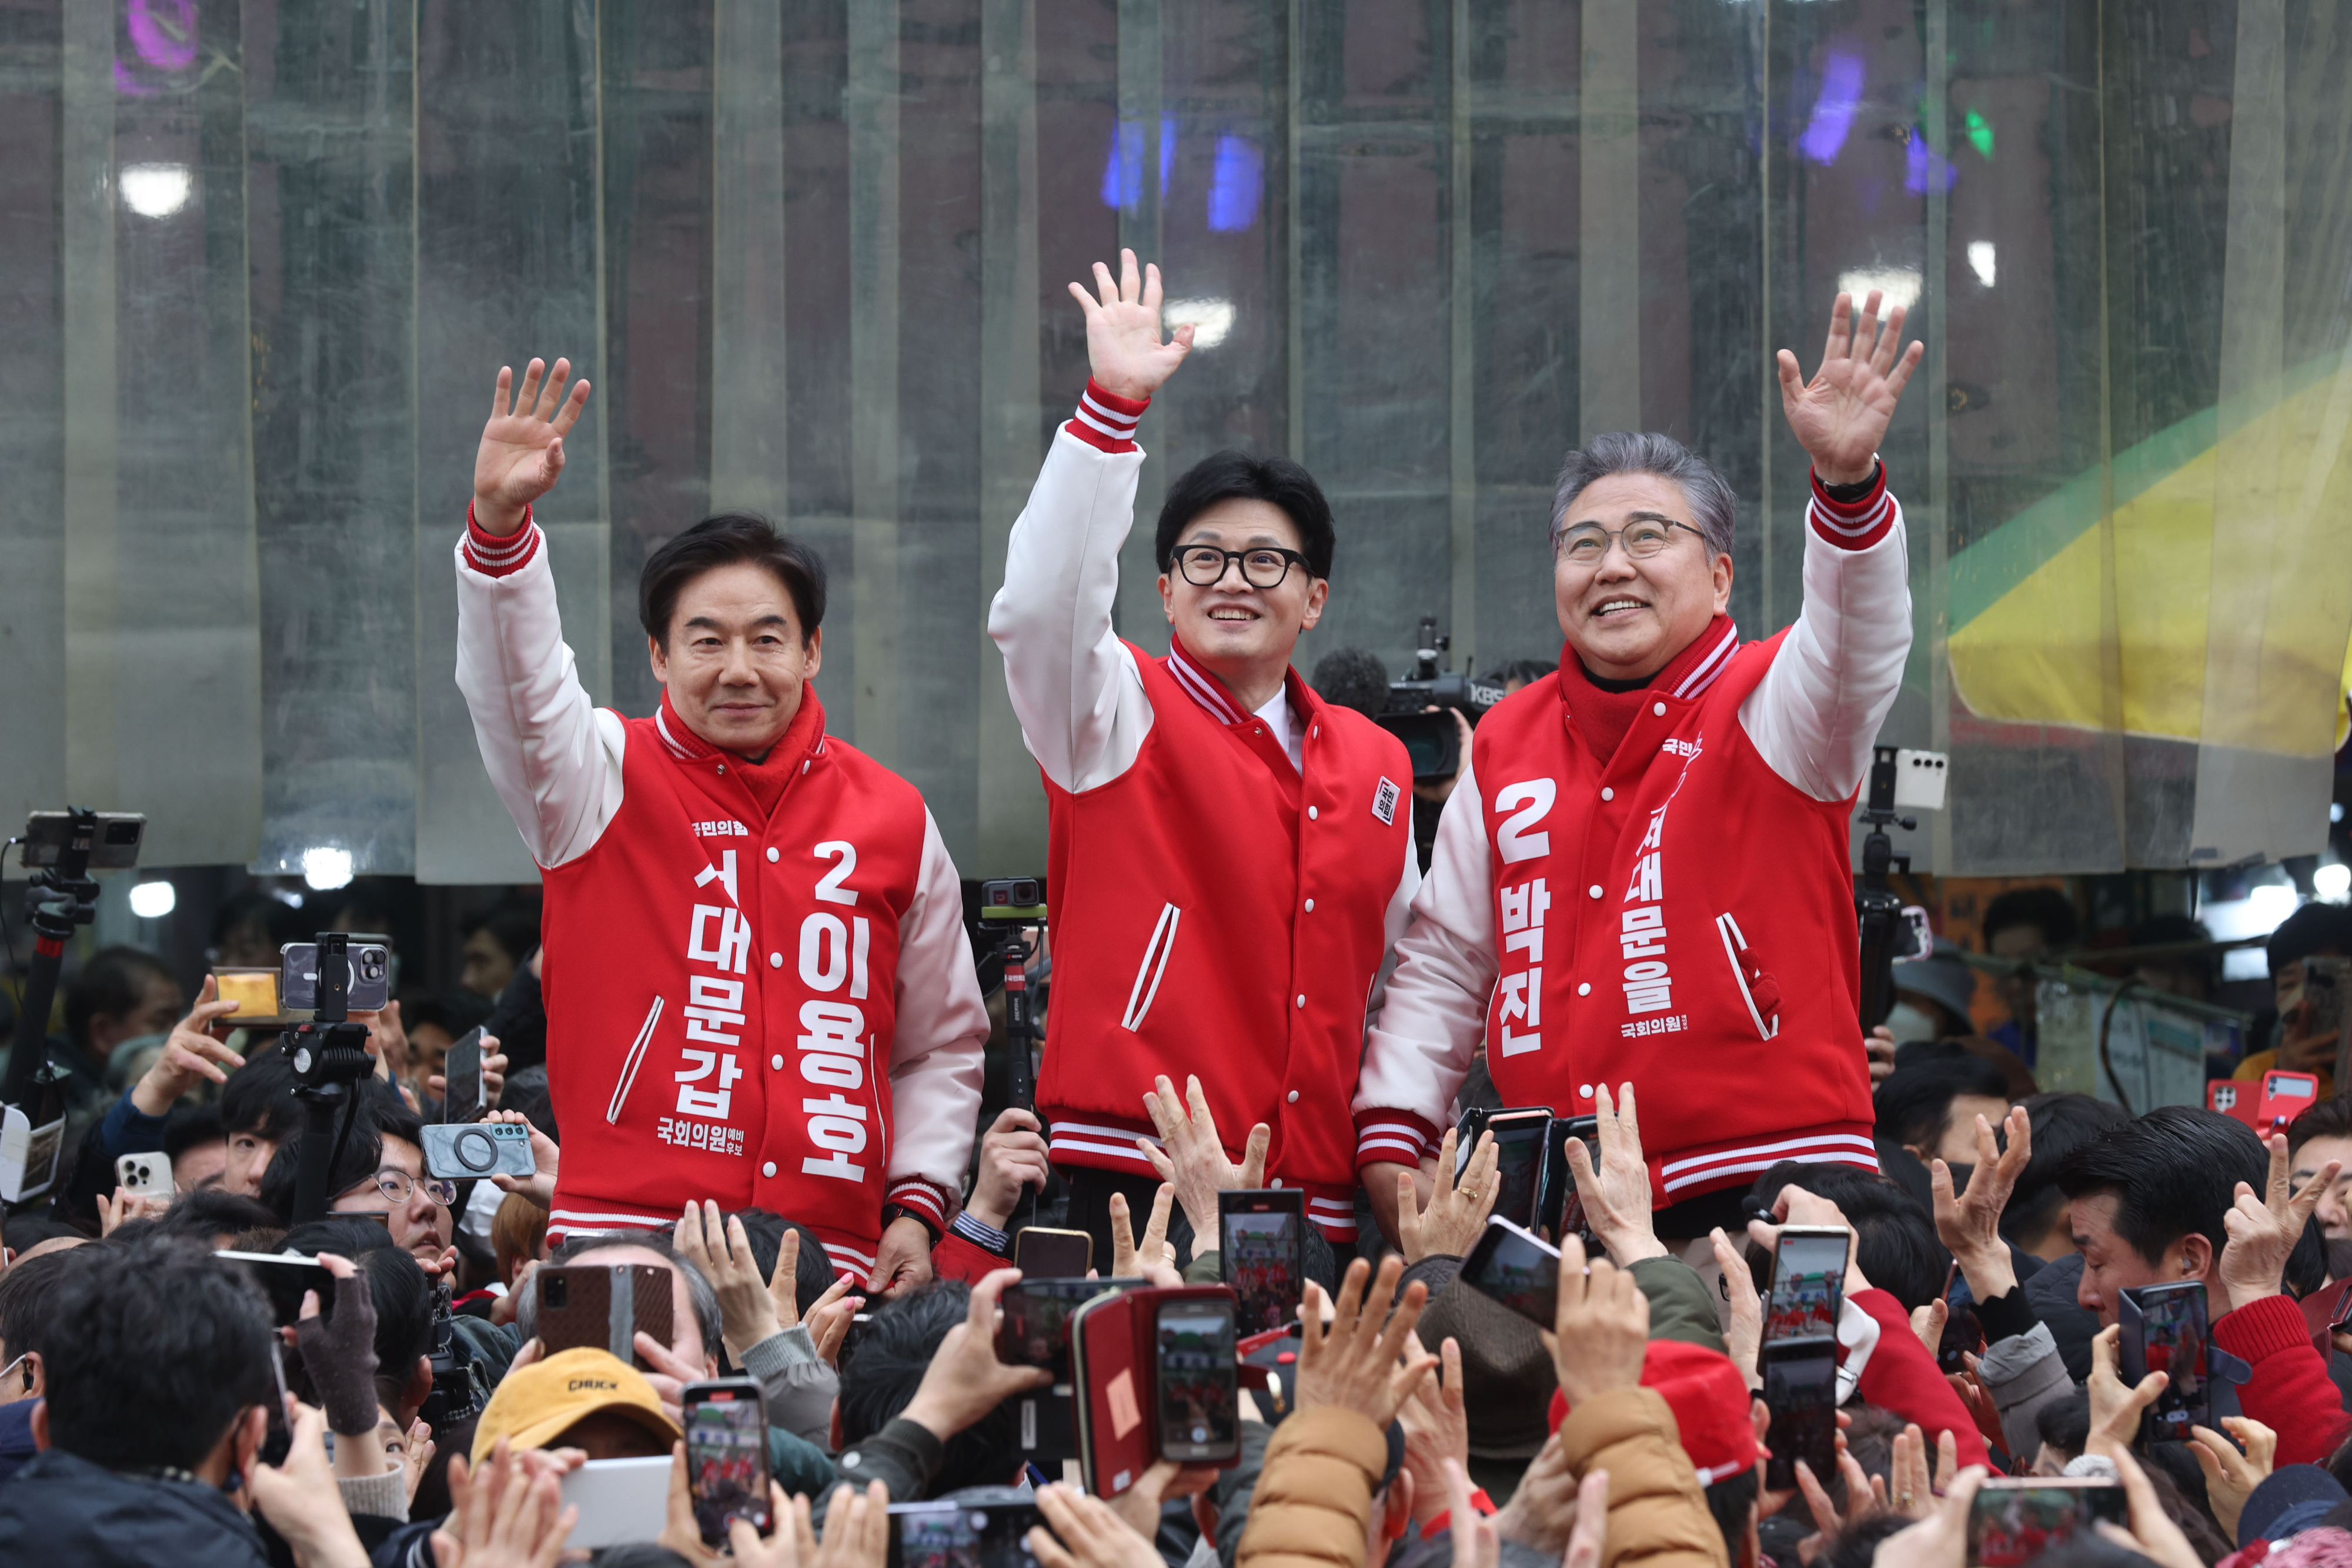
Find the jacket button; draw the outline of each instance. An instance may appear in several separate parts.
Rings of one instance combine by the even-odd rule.
[[[1312,913],[1315,908],[1315,900],[1311,897],[1305,900],[1304,908],[1306,912]]]
[[[1600,792],[1601,799],[1604,801],[1613,800],[1613,789],[1604,786]],[[771,851],[771,858],[774,858],[774,852]]]
[[[1286,1102],[1290,1103],[1296,1103],[1299,1097],[1299,1092],[1296,1090],[1288,1091]]]
[[[776,862],[780,858],[779,851],[772,846],[766,850],[766,858],[772,863]],[[1606,791],[1604,791],[1604,800],[1606,797]]]
[[[1319,724],[1310,727],[1310,738],[1319,737]]]
[[[773,1161],[762,1163],[761,1173],[763,1177],[772,1178],[775,1176],[778,1168]]]
[[[1284,1185],[1282,1178],[1277,1176],[1270,1179],[1269,1186],[1273,1188],[1280,1188]]]
[[[1589,1083],[1579,1086],[1579,1098],[1589,1099],[1592,1097],[1592,1088]]]
[[[782,952],[771,952],[770,960],[772,967],[780,968],[782,962]]]
[[[780,1052],[772,1057],[772,1069],[781,1071],[784,1064],[784,1059]]]
[[[723,774],[726,770],[726,766],[722,763],[716,765],[716,772]]]
[[[1667,713],[1666,706],[1662,702],[1654,704],[1653,711],[1654,716],[1663,716]]]
[[[1306,999],[1303,994],[1298,994],[1295,1000],[1295,1006],[1303,1009]]]
[[[1310,821],[1317,820],[1318,813],[1318,809],[1314,806],[1310,806],[1307,813]]]
[[[1591,989],[1591,983],[1580,983],[1578,989],[1578,996],[1583,996],[1589,995]],[[781,1065],[781,1058],[778,1064]]]
[[[1599,884],[1593,884],[1589,887],[1589,895],[1594,899],[1600,899],[1603,894],[1603,888]]]

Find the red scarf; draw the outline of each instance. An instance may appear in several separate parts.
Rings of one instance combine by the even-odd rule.
[[[1564,643],[1559,662],[1559,693],[1563,703],[1604,771],[1647,698],[1646,690],[1655,685],[1674,688],[1696,664],[1713,653],[1731,622],[1727,616],[1717,613],[1704,631],[1655,674],[1623,690],[1605,689],[1584,669],[1572,644]]]

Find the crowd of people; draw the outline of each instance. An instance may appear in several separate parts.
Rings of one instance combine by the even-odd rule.
[[[990,627],[1052,814],[1046,930],[975,958],[967,893],[919,790],[828,731],[819,697],[826,563],[755,516],[708,517],[651,553],[639,600],[661,706],[641,718],[593,707],[562,638],[546,540],[532,519],[590,392],[564,361],[500,371],[457,557],[457,672],[488,773],[542,871],[544,914],[485,921],[466,946],[467,1001],[362,1013],[367,1075],[322,1102],[317,1063],[203,986],[191,1006],[154,959],[112,948],[80,965],[54,1050],[76,1109],[56,1186],[7,1216],[0,1263],[0,1561],[493,1568],[562,1558],[601,1464],[667,1461],[667,1508],[600,1561],[886,1568],[895,1504],[1018,1495],[1040,1524],[984,1568],[1460,1567],[1960,1568],[1997,1540],[2050,1561],[2204,1568],[2352,1554],[2352,1369],[2336,1307],[2352,1282],[2352,1101],[2326,1097],[2268,1141],[2231,1115],[2037,1092],[2030,988],[2012,998],[2008,1039],[1976,1040],[1947,954],[1911,960],[1895,1028],[1864,1037],[1846,820],[1909,651],[1908,546],[1876,447],[1919,355],[1895,308],[1839,296],[1814,376],[1780,356],[1783,411],[1813,465],[1801,618],[1783,634],[1743,643],[1728,617],[1733,492],[1704,460],[1660,434],[1599,435],[1568,456],[1549,524],[1562,651],[1464,728],[1462,766],[1433,788],[1370,702],[1332,701],[1291,668],[1327,601],[1342,533],[1315,478],[1291,461],[1222,453],[1171,480],[1153,544],[1171,652],[1153,657],[1112,627],[1148,403],[1187,357],[1192,329],[1161,338],[1160,277],[1128,255],[1081,289],[1093,376],[1013,530]],[[1221,1193],[1294,1194],[1304,1299],[1240,1401],[1236,1462],[1157,1461],[1087,1490],[1031,1461],[1043,1369],[999,1360],[997,1325],[1024,1228],[1085,1234],[1097,1278],[1173,1287],[1220,1281]],[[1494,1133],[1465,1116],[1527,1105],[1591,1125],[1564,1146],[1585,1230],[1561,1236],[1555,1312],[1536,1324],[1465,1275],[1503,1191]],[[1765,1311],[1782,1227],[1844,1234],[1847,1262],[1809,1297],[1835,1343],[1835,1441],[1780,1476]],[[757,1385],[772,1507],[709,1543],[684,1440],[699,1385],[724,1376]],[[571,1267],[637,1269],[669,1301],[606,1349],[555,1336]],[[2312,904],[2273,939],[2284,1064],[2314,1059],[2303,967],[2351,949],[2341,910]],[[2011,1507],[1989,1535],[1979,1490],[2017,1475],[2109,1480],[2121,1502],[2097,1527]],[[530,1171],[457,1180],[433,1167],[430,1128],[478,1113],[530,1149]],[[2132,1381],[2141,1291],[2187,1283],[2210,1329]],[[2054,894],[1988,915],[1992,950],[2027,963],[2070,948],[2074,912]],[[482,1109],[451,1104],[451,1047],[480,1028]],[[1043,1051],[1006,1029],[1013,995],[1039,1005]]]

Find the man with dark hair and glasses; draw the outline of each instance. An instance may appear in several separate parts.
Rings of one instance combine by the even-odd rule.
[[[455,1269],[457,1254],[452,1243],[457,1184],[425,1173],[421,1122],[389,1086],[373,1082],[359,1088],[364,1097],[330,1170],[328,1184],[331,1213],[382,1216],[394,1244],[409,1251],[429,1275],[441,1276]],[[278,1147],[260,1182],[259,1200],[290,1220],[293,1213],[303,1134]]]
[[[1717,470],[1664,434],[1598,434],[1567,457],[1549,527],[1557,613],[1565,637],[1559,671],[1511,695],[1483,719],[1440,826],[1431,869],[1369,1043],[1357,1101],[1366,1186],[1391,1235],[1402,1180],[1437,1142],[1458,1089],[1480,1049],[1504,1103],[1585,1115],[1621,1083],[1636,1089],[1659,1237],[1686,1240],[1741,1224],[1740,1196],[1757,1172],[1782,1159],[1875,1168],[1871,1088],[1858,1014],[1858,948],[1848,847],[1851,807],[1900,681],[1911,638],[1906,532],[1875,452],[1922,349],[1900,346],[1904,310],[1870,293],[1856,320],[1849,296],[1837,296],[1822,364],[1808,382],[1789,351],[1777,356],[1784,413],[1812,464],[1800,618],[1786,632],[1743,646],[1728,616],[1735,496]]]
[[[1161,341],[1160,274],[1122,251],[1119,278],[1097,263],[1096,295],[1071,285],[1085,312],[1092,376],[1075,416],[1057,434],[1009,545],[1005,581],[989,617],[1025,742],[1044,774],[1052,820],[1048,875],[1056,974],[1037,1105],[1073,1192],[1070,1223],[1108,1243],[1110,1195],[1148,1206],[1158,1140],[1143,1098],[1162,1073],[1180,1088],[1195,1073],[1234,1161],[1257,1123],[1271,1128],[1268,1181],[1305,1190],[1307,1215],[1335,1244],[1354,1240],[1354,1135],[1349,1110],[1367,1007],[1420,878],[1410,824],[1412,769],[1402,745],[1363,716],[1326,704],[1290,667],[1295,645],[1323,614],[1335,547],[1330,507],[1312,477],[1294,461],[1223,451],[1179,476],[1169,488],[1153,541],[1171,653],[1155,659],[1114,631],[1118,560],[1144,457],[1134,434],[1150,398],[1190,351],[1190,327]]]

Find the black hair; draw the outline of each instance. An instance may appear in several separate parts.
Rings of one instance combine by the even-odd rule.
[[[300,912],[271,894],[252,888],[229,895],[215,911],[209,929],[211,947],[220,949],[240,927],[249,923],[258,925],[273,956],[286,942],[309,939],[301,930]]]
[[[741,1222],[761,1278],[772,1278],[781,1257],[782,1239],[788,1230],[800,1234],[794,1287],[798,1311],[804,1314],[835,1281],[835,1274],[821,1238],[807,1227],[789,1220],[772,1210],[753,1207],[737,1211],[730,1217]]]
[[[2084,1093],[2052,1092],[2031,1095],[2020,1103],[2029,1114],[2032,1154],[2000,1217],[2000,1233],[2012,1241],[2039,1239],[2055,1223],[2067,1199],[2056,1182],[2059,1169],[2074,1150],[2130,1121],[2122,1108]]]
[[[225,1131],[229,1137],[247,1133],[279,1144],[297,1136],[303,1124],[303,1110],[296,1092],[299,1083],[290,1058],[279,1043],[274,1041],[249,1055],[243,1064],[231,1071],[218,1102]]]
[[[330,1172],[327,1188],[330,1203],[368,1181],[383,1167],[385,1138],[395,1137],[422,1147],[422,1121],[387,1083],[369,1078],[356,1087],[361,1099],[349,1133]],[[290,1135],[277,1149],[258,1185],[258,1199],[285,1221],[291,1222],[303,1138]]]
[[[371,1220],[331,1217],[289,1229],[283,1243],[287,1249],[310,1256],[323,1251],[350,1259],[366,1273],[376,1318],[374,1343],[380,1403],[395,1407],[419,1358],[431,1355],[434,1338],[433,1285],[409,1250],[391,1244],[387,1229]]]
[[[280,1224],[276,1213],[257,1198],[215,1187],[193,1189],[180,1195],[158,1223],[163,1234],[194,1239],[209,1245],[255,1228]]]
[[[200,1146],[224,1141],[227,1135],[221,1110],[215,1104],[191,1105],[176,1105],[169,1113],[163,1135],[163,1152],[168,1161],[176,1161],[180,1155]]]
[[[1816,1568],[1872,1568],[1879,1543],[1914,1522],[1901,1514],[1889,1511],[1869,1514],[1841,1531],[1825,1543],[1825,1548],[1816,1559]]]
[[[2289,965],[2320,954],[2352,954],[2352,908],[2315,901],[2297,908],[2272,932],[2265,947],[2269,973],[2273,977]]]
[[[1329,579],[1337,538],[1330,507],[1319,486],[1306,468],[1284,455],[1256,456],[1230,448],[1202,460],[1175,479],[1166,494],[1155,533],[1156,561],[1160,573],[1170,572],[1180,537],[1199,514],[1222,501],[1252,498],[1276,506],[1290,518],[1300,538],[1299,549],[1314,579]]]
[[[78,1047],[87,1047],[89,1024],[94,1018],[117,1016],[131,1011],[142,1002],[148,980],[157,977],[171,978],[169,968],[158,956],[132,946],[116,945],[100,949],[83,964],[66,990],[65,1017],[68,1037]]]
[[[728,512],[706,517],[661,545],[646,560],[641,573],[639,590],[641,623],[650,639],[666,649],[677,602],[688,583],[709,571],[742,562],[761,566],[777,578],[791,597],[804,643],[821,626],[826,601],[826,570],[821,556],[804,542],[780,532],[769,519],[753,513]]]
[[[1512,661],[1489,673],[1486,678],[1497,684],[1507,685],[1515,680],[1525,685],[1558,672],[1558,664],[1554,662],[1533,659],[1520,659]]]
[[[1781,1161],[1764,1172],[1751,1190],[1751,1203],[1768,1212],[1784,1186],[1792,1186],[1835,1202],[1857,1233],[1855,1262],[1873,1285],[1892,1293],[1908,1312],[1940,1297],[1951,1260],[1937,1236],[1931,1215],[1900,1186],[1886,1179],[1850,1166]],[[1759,1294],[1769,1290],[1771,1257],[1751,1241],[1747,1249]]]
[[[841,1366],[837,1406],[845,1447],[864,1441],[898,1416],[912,1400],[934,1356],[950,1332],[968,1316],[971,1290],[961,1281],[940,1281],[887,1302],[872,1313],[853,1354]],[[936,1498],[967,1486],[1003,1483],[1018,1464],[1017,1402],[1008,1398],[946,1444],[942,1461],[923,1495]]]
[[[2288,1124],[2286,1133],[2291,1158],[2306,1144],[2316,1137],[2352,1138],[2352,1095],[2341,1092],[2305,1109]]]
[[[1327,703],[1354,710],[1369,717],[1377,718],[1388,709],[1390,675],[1376,655],[1364,649],[1351,646],[1335,649],[1322,656],[1315,665],[1311,685]]]
[[[1980,923],[1980,933],[1989,951],[1994,936],[2011,926],[2031,925],[2042,934],[2045,946],[2054,954],[2074,946],[2081,926],[2073,901],[2061,890],[2047,886],[2032,886],[2006,891],[1989,902]]]
[[[193,1469],[215,1448],[242,1411],[275,1399],[270,1318],[257,1287],[201,1248],[184,1242],[152,1241],[131,1247],[90,1249],[92,1259],[69,1271],[47,1306],[35,1343],[43,1358],[51,1446],[116,1471],[164,1466]]]
[[[2080,1455],[2087,1446],[2091,1417],[2088,1392],[2076,1390],[2039,1407],[2033,1417],[2038,1441],[2064,1454],[2070,1459]]]
[[[486,930],[518,968],[528,960],[541,942],[541,918],[538,906],[504,903],[467,922],[463,931],[467,937]],[[471,1002],[482,1003],[479,1015],[461,1027],[449,1030],[454,1037],[487,1020],[491,1010],[488,999],[464,993]]]
[[[71,1248],[20,1261],[0,1275],[0,1346],[5,1346],[0,1364],[24,1354],[37,1339],[37,1326],[43,1319],[48,1304],[70,1270],[87,1265],[79,1256],[90,1248]]]
[[[1949,1129],[1954,1118],[1952,1101],[1963,1095],[2008,1101],[2007,1077],[1992,1063],[1958,1048],[1903,1065],[1879,1083],[1874,1094],[1876,1137],[1911,1146],[1935,1147]]]
[[[2267,1189],[2269,1155],[2259,1137],[2243,1122],[2199,1107],[2175,1105],[2158,1108],[2077,1148],[2060,1166],[2057,1184],[2069,1200],[2107,1193],[2116,1197],[2114,1231],[2150,1266],[2158,1264],[2169,1245],[2192,1232],[2207,1237],[2217,1258],[2227,1243],[2224,1218],[2233,1205],[2235,1184],[2245,1181],[2258,1194]],[[2318,1226],[2312,1220],[2295,1249],[2320,1252]]]
[[[421,1026],[437,1026],[454,1040],[487,1023],[495,1005],[492,999],[461,988],[451,988],[403,1000],[403,1026],[412,1031]],[[524,946],[518,955],[509,939],[517,930],[512,921],[500,925],[508,912],[500,910],[481,922],[519,965],[527,960],[537,939],[538,921],[529,911],[515,911],[530,921],[530,931]]]
[[[1727,1547],[1728,1562],[1738,1563],[1741,1560],[1753,1510],[1761,1494],[1756,1468],[1752,1466],[1706,1486],[1704,1490],[1708,1511],[1715,1521]]]

